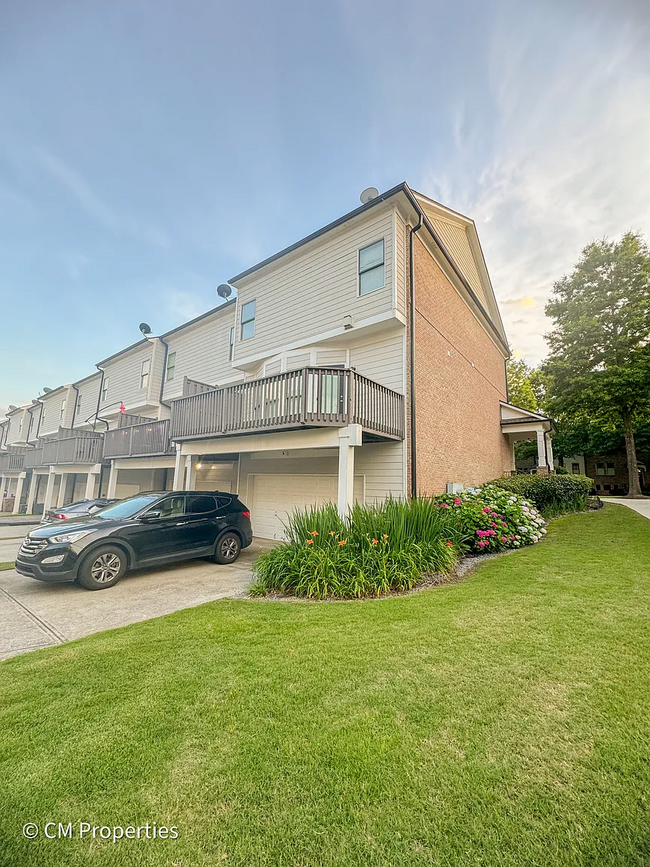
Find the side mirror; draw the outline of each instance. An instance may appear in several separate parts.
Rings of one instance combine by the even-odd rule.
[[[160,510],[154,510],[148,512],[142,516],[141,520],[148,521],[158,518],[160,518],[162,514]]]

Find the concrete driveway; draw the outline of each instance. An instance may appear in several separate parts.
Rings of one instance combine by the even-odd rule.
[[[127,574],[115,587],[99,591],[87,591],[75,584],[50,585],[18,574],[14,570],[0,571],[0,660],[25,652],[54,645],[97,632],[138,622],[225,597],[240,597],[245,595],[252,578],[252,565],[259,553],[272,547],[274,543],[255,539],[253,544],[242,552],[237,562],[230,566],[222,566],[202,559],[153,569],[142,569]],[[12,560],[21,540],[6,539],[23,528],[1,526],[0,531],[0,562]]]
[[[650,520],[650,498],[646,499],[632,499],[608,497],[603,497],[603,502],[607,503],[611,502],[616,504],[625,506],[637,512]]]

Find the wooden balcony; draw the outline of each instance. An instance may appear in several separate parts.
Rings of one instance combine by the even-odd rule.
[[[154,421],[150,420],[144,423],[122,427],[112,430],[106,431],[104,435],[104,458],[113,458],[164,455],[174,454],[175,450],[170,442],[169,427],[169,419],[160,421]]]
[[[0,453],[0,474],[12,472],[21,472],[25,467],[25,452],[20,452],[9,451],[4,453]]]
[[[42,465],[49,466],[61,464],[95,464],[102,461],[103,435],[94,433],[76,434],[78,435],[63,438],[59,438],[43,441],[42,446]]]
[[[365,432],[383,439],[404,439],[404,399],[402,395],[348,369],[305,368],[187,396],[172,400],[170,435],[173,441],[322,426],[340,427],[353,423],[360,424]]]

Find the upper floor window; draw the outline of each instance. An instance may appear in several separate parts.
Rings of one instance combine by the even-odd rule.
[[[234,350],[235,332],[235,328],[231,327],[229,330],[229,360],[232,361],[234,357]]]
[[[253,300],[243,305],[241,309],[241,339],[244,340],[254,337],[255,331],[256,300]]]
[[[102,382],[101,393],[101,401],[104,402],[107,400],[108,395],[109,381],[109,377],[104,377]]]
[[[359,250],[358,263],[359,261],[359,294],[363,295],[381,288],[385,285],[384,239]]]
[[[81,414],[82,404],[82,399],[83,395],[79,394],[77,399],[77,403],[75,413],[77,416]]]
[[[615,475],[615,467],[614,463],[610,462],[596,462],[596,475]]]
[[[175,375],[176,355],[176,351],[169,353],[167,361],[166,377],[166,381],[170,381],[174,379]]]
[[[66,404],[66,400],[64,399],[61,404],[60,413],[60,420],[64,419]]]
[[[23,417],[21,416],[19,419],[18,432],[19,437],[22,432],[23,421]]]
[[[140,389],[145,389],[148,387],[150,368],[151,361],[147,359],[142,362],[141,368],[140,381]]]

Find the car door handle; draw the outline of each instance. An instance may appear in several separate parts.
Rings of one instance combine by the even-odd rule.
[[[189,523],[189,521],[180,521],[175,524],[175,526],[181,526],[185,525]]]

